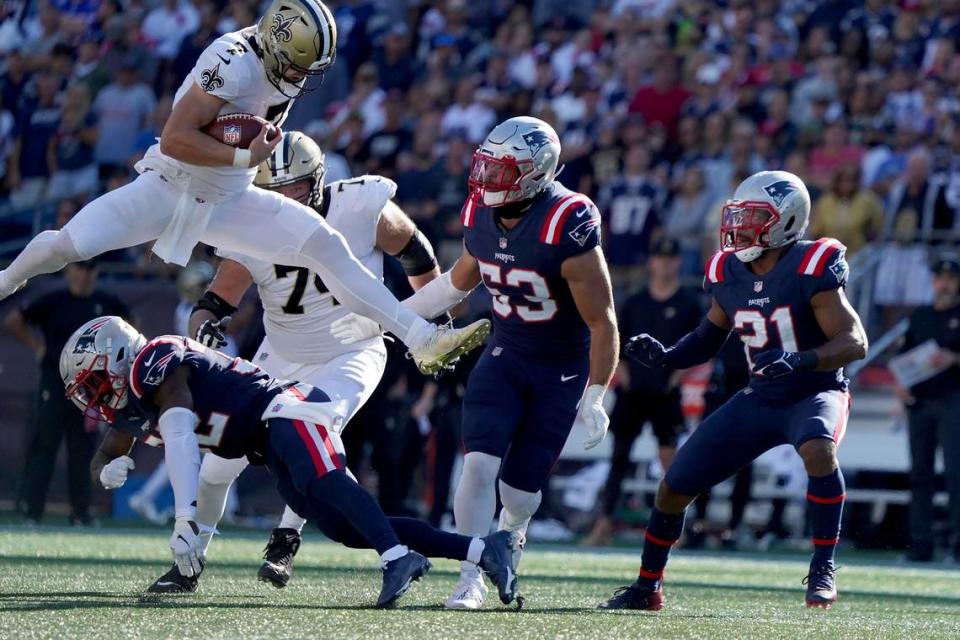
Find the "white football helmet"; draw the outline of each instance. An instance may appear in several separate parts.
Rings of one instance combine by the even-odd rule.
[[[495,207],[530,199],[544,189],[556,177],[561,149],[559,138],[553,128],[545,122],[533,117],[522,116],[508,119],[495,127],[473,155],[469,179],[469,186],[472,196],[486,206]]]
[[[116,411],[127,406],[130,369],[137,354],[145,346],[147,339],[123,319],[115,316],[103,316],[85,323],[68,339],[61,354],[59,366],[67,397],[88,417],[110,423],[114,421]]]
[[[736,189],[732,199],[728,200],[723,208],[721,220],[721,249],[725,252],[733,252],[741,262],[750,262],[758,258],[765,250],[785,246],[802,238],[809,223],[811,200],[807,189],[802,180],[794,174],[783,171],[761,171],[747,178]]]

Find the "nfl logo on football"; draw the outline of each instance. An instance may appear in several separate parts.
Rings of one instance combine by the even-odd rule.
[[[239,143],[241,139],[241,127],[237,124],[232,124],[224,127],[223,138],[224,143],[228,145],[235,145]]]
[[[754,284],[754,288],[753,286],[754,291],[758,293],[762,291],[763,287],[763,282],[761,281],[756,281]]]

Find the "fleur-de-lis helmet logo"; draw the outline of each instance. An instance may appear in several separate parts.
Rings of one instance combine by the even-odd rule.
[[[292,32],[290,26],[297,16],[284,17],[279,13],[274,14],[270,30],[271,35],[278,41],[289,42],[292,40]]]
[[[224,85],[224,81],[219,72],[220,65],[219,63],[211,69],[203,70],[201,74],[201,88],[206,92],[210,92],[223,87]]]

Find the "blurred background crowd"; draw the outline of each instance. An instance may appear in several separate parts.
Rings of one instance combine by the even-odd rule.
[[[553,124],[563,144],[561,183],[591,196],[602,211],[604,245],[620,303],[655,288],[653,300],[669,300],[679,287],[697,287],[705,258],[717,249],[720,205],[745,176],[762,169],[786,169],[805,179],[814,200],[810,236],[834,236],[846,244],[854,275],[849,292],[875,340],[905,333],[898,321],[934,301],[937,288],[930,263],[953,248],[960,230],[960,0],[378,0],[328,0],[339,29],[338,58],[319,89],[299,99],[284,128],[304,130],[326,151],[327,181],[370,172],[391,177],[398,183],[397,201],[433,241],[444,266],[460,252],[460,220],[471,152],[495,123],[511,115],[532,114]],[[162,130],[174,93],[202,50],[219,34],[254,24],[261,7],[239,0],[3,0],[0,4],[0,257],[12,257],[36,231],[62,224],[92,197],[130,181],[133,165]],[[391,366],[376,400],[378,417],[348,430],[372,445],[375,472],[392,510],[429,507],[436,522],[443,518],[456,451],[457,397],[467,373],[425,385],[400,362]],[[135,297],[166,290],[176,275],[141,248],[104,256],[97,267]],[[696,375],[668,376],[648,391],[676,401],[683,425],[701,416],[703,388],[716,388],[723,366]],[[635,471],[639,478],[668,463],[675,436],[658,434],[651,469]],[[571,522],[559,505],[577,498],[566,496],[545,510],[559,536]],[[607,471],[595,466],[577,467],[584,486],[600,486]],[[903,467],[908,445],[903,432],[894,443],[890,467]],[[860,383],[892,389],[889,375],[867,369]],[[165,325],[147,311],[154,333],[173,330],[173,313]],[[603,510],[613,515],[622,499],[608,491]],[[622,392],[638,377],[623,367],[619,378]],[[907,489],[906,480],[884,479],[883,488]],[[899,409],[883,406],[878,412],[894,423]],[[631,453],[613,464],[622,479]],[[609,538],[595,530],[594,543]]]

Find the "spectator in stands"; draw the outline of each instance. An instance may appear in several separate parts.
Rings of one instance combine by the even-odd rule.
[[[76,59],[70,79],[70,83],[80,83],[86,86],[91,100],[95,99],[100,90],[110,83],[111,75],[103,64],[101,54],[101,39],[97,34],[86,33],[76,48]]]
[[[7,168],[10,156],[13,146],[13,135],[15,124],[14,116],[7,110],[0,108],[0,202],[4,201],[8,195],[7,174]]]
[[[6,67],[0,74],[0,108],[5,109],[15,115],[19,113],[21,97],[31,78],[26,59],[20,48],[11,50],[5,57]]]
[[[48,159],[49,145],[60,125],[61,107],[57,99],[61,79],[44,69],[35,74],[35,98],[25,100],[20,108],[16,121],[13,146],[8,165],[8,183],[12,191],[10,198],[11,204],[18,208],[30,207],[41,200],[45,192],[51,169]]]
[[[871,191],[861,188],[861,176],[859,164],[847,164],[838,170],[833,177],[830,191],[817,199],[812,208],[812,219],[809,235],[814,238],[825,237],[833,237],[841,241],[847,248],[849,254],[854,254],[862,248],[870,241],[878,237],[884,225],[884,214],[882,202]]]
[[[391,26],[383,38],[374,58],[382,88],[387,91],[397,89],[403,92],[408,91],[416,79],[418,70],[416,57],[412,55],[410,48],[410,35],[408,26],[401,21]]]
[[[385,175],[392,178],[395,174],[396,163],[399,153],[409,147],[412,141],[412,135],[406,123],[404,109],[405,103],[402,93],[398,90],[394,89],[388,92],[383,104],[384,118],[383,126],[365,139],[356,158],[357,162],[362,164],[366,173]]]
[[[91,196],[98,191],[98,170],[94,161],[93,152],[97,137],[97,127],[96,118],[90,110],[90,98],[86,85],[78,83],[71,86],[65,93],[62,114],[58,129],[49,141],[48,162],[52,173],[46,196],[50,200],[79,196]]]
[[[837,172],[845,165],[859,163],[864,153],[863,148],[849,143],[847,124],[840,118],[829,123],[824,129],[822,144],[812,149],[809,156],[807,181],[824,191],[829,190]]]
[[[116,169],[126,169],[128,159],[134,154],[137,135],[145,127],[155,108],[156,102],[152,90],[138,78],[138,62],[132,57],[123,61],[115,82],[104,88],[98,96],[94,104],[94,109],[99,121],[99,136],[94,154],[96,160],[100,166],[100,176],[103,178]]]
[[[960,561],[960,259],[955,255],[945,255],[933,263],[933,304],[917,308],[912,314],[902,350],[908,351],[931,340],[939,347],[928,364],[939,373],[901,392],[908,405],[909,440],[911,460],[910,543],[906,559],[915,562],[930,562],[934,557],[933,497],[937,489],[935,462],[938,447],[942,449],[946,486],[949,496],[948,523],[952,538],[950,553],[954,561]]]
[[[190,0],[164,0],[147,13],[141,27],[141,35],[144,42],[149,47],[153,54],[163,60],[170,61],[176,56],[183,39],[193,33],[200,25],[200,16]]]
[[[681,275],[685,277],[702,275],[704,259],[700,234],[703,228],[710,208],[715,202],[714,196],[707,191],[702,169],[696,164],[686,169],[680,182],[679,191],[669,205],[664,222],[664,232],[666,236],[675,240],[680,248],[681,264]]]
[[[909,236],[911,240],[924,239],[932,239],[936,235],[942,235],[954,229],[954,212],[946,201],[945,191],[941,182],[931,175],[931,153],[922,147],[908,154],[905,171],[902,177],[894,183],[889,195],[885,230],[888,237],[894,233],[898,238]]]
[[[630,113],[639,113],[648,124],[658,123],[664,126],[669,135],[673,134],[683,105],[691,95],[689,91],[678,83],[677,60],[671,55],[664,55],[660,60],[656,61],[653,71],[653,80],[651,84],[640,88],[630,101],[629,108]]]
[[[607,233],[605,249],[615,288],[632,289],[636,287],[638,278],[642,273],[642,265],[646,262],[647,250],[655,234],[659,232],[665,196],[660,186],[651,181],[649,174],[651,159],[650,151],[643,144],[636,144],[625,151],[623,172],[600,192],[597,203],[605,220]]]
[[[173,98],[169,95],[163,97],[157,102],[147,126],[138,133],[134,143],[134,151],[128,162],[131,169],[136,162],[140,160],[149,147],[156,143],[172,110]]]
[[[454,103],[450,105],[444,113],[441,123],[441,130],[444,135],[457,135],[465,138],[473,144],[479,144],[495,124],[496,114],[490,107],[476,99],[476,81],[472,78],[464,78],[457,85]]]
[[[83,416],[65,396],[59,369],[59,355],[69,336],[83,323],[103,315],[130,316],[127,307],[113,295],[98,291],[96,285],[98,269],[94,260],[67,265],[65,272],[66,286],[33,298],[8,314],[5,320],[6,328],[21,342],[32,350],[41,365],[36,422],[30,435],[21,487],[27,524],[38,524],[44,515],[47,493],[61,442],[66,439],[68,486],[71,507],[70,524],[77,526],[91,525],[91,484],[89,478],[89,466],[99,435],[97,422]]]
[[[593,545],[609,544],[613,529],[613,520],[622,492],[622,484],[631,465],[630,452],[648,420],[658,443],[658,459],[664,471],[669,467],[676,449],[677,441],[684,427],[679,386],[683,372],[664,368],[653,370],[631,361],[621,361],[617,370],[619,385],[616,405],[611,416],[610,432],[614,437],[610,471],[604,491],[601,514],[584,544]],[[699,324],[702,311],[697,291],[680,286],[680,245],[671,238],[663,238],[653,244],[648,261],[649,283],[626,300],[620,308],[619,325],[623,341],[641,333],[648,333],[665,344],[671,345]]]

